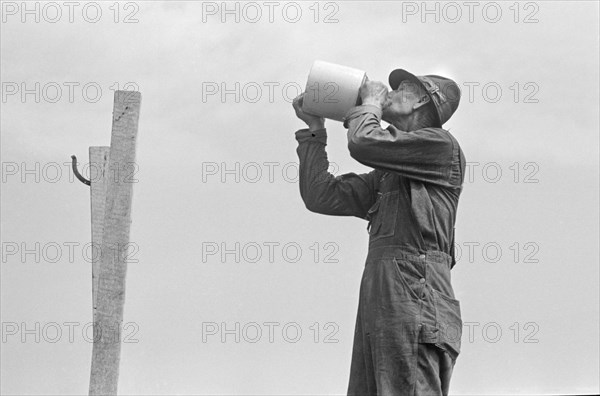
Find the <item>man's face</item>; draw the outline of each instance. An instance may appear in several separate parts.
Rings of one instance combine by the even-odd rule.
[[[383,105],[383,114],[382,118],[387,122],[392,122],[400,118],[406,117],[414,112],[422,100],[426,102],[428,98],[426,93],[415,83],[408,80],[403,80],[396,90],[390,91],[388,93],[386,101]]]

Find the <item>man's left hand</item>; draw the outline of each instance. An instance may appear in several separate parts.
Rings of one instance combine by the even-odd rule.
[[[310,132],[325,128],[324,127],[324,118],[318,116],[305,113],[302,107],[305,94],[306,93],[302,93],[294,99],[292,104],[298,118],[305,122],[308,125]]]

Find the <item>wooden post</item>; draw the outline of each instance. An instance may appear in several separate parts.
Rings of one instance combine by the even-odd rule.
[[[100,265],[98,269],[94,331],[94,337],[89,395],[117,395],[121,342],[121,334],[125,296],[125,281],[127,265],[126,261],[131,219],[131,209],[133,186],[128,170],[134,167],[136,155],[136,144],[141,97],[140,92],[126,91],[116,91],[114,98],[113,117],[110,150],[108,157],[108,166],[105,171],[106,193],[102,228]],[[92,222],[100,211],[99,206],[97,211],[92,213]],[[92,224],[92,233],[99,227]],[[94,196],[91,203],[94,205]]]
[[[90,180],[91,194],[91,219],[92,251],[92,291],[93,319],[96,323],[97,298],[98,282],[100,274],[100,260],[101,256],[99,253],[102,245],[102,241],[104,218],[104,212],[106,196],[107,170],[110,147],[103,146],[89,147]]]

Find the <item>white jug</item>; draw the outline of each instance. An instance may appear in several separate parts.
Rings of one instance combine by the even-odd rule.
[[[322,61],[315,61],[309,73],[306,89],[303,101],[303,111],[307,113],[339,121],[343,121],[345,114],[353,107],[360,104],[359,90],[367,77],[364,71],[345,66]]]

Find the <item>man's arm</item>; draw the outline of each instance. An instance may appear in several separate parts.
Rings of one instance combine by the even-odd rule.
[[[323,118],[304,113],[302,109],[303,94],[294,99],[293,105],[296,115],[307,124],[309,128],[296,131],[296,138],[299,144],[297,150],[300,162],[299,175],[301,196],[307,208],[312,211],[323,214],[353,216],[364,218],[375,201],[375,182],[378,176],[375,171],[359,175],[350,173],[336,177],[328,171],[329,163],[325,149],[327,142],[327,137]]]
[[[410,178],[448,187],[460,187],[461,181],[453,169],[454,141],[450,134],[441,128],[425,128],[410,132],[402,131],[391,125],[385,129],[380,126],[382,110],[374,105],[368,104],[356,107],[348,112],[344,125],[348,130],[348,147],[352,157],[363,164],[380,170],[394,172]]]
[[[299,172],[300,192],[307,209],[317,213],[333,215],[365,217],[369,208],[373,205],[376,199],[375,184],[377,177],[377,171],[358,175],[354,173],[349,173],[336,177],[328,171],[329,163],[325,149],[327,140],[326,129],[314,130],[304,129],[296,132],[296,138],[299,144],[297,150],[300,163]]]

